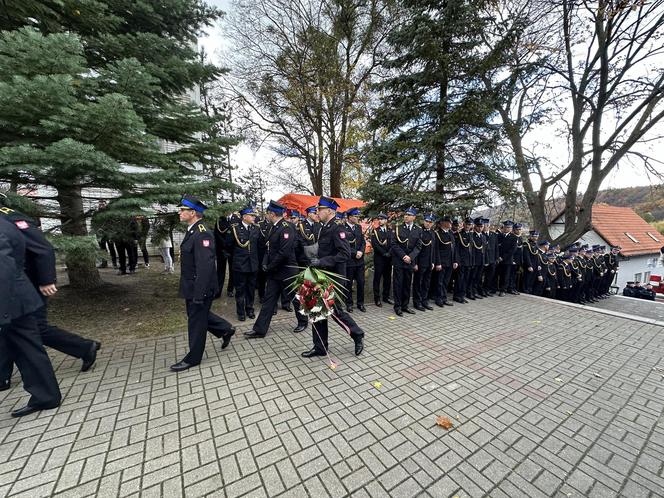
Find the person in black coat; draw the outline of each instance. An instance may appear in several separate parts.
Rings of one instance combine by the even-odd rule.
[[[97,352],[102,345],[98,342],[87,339],[49,324],[47,310],[48,298],[57,292],[55,250],[33,219],[20,212],[7,207],[0,207],[0,216],[15,224],[24,238],[26,246],[25,261],[25,273],[42,299],[43,305],[34,314],[42,342],[46,346],[83,361],[81,372],[87,372],[96,361]],[[9,349],[0,347],[0,391],[8,389],[13,369],[14,360]]]
[[[365,265],[364,256],[366,245],[366,241],[359,220],[360,210],[357,208],[350,208],[346,213],[347,220],[344,227],[349,236],[347,240],[350,246],[351,251],[351,255],[346,265],[346,306],[349,313],[353,312],[353,282],[356,282],[356,299],[357,309],[362,312],[367,312],[364,303],[365,271]]]
[[[448,216],[443,216],[439,222],[439,226],[435,232],[436,238],[436,249],[435,272],[437,276],[436,283],[436,287],[434,297],[436,305],[440,307],[453,305],[448,298],[447,291],[453,271],[458,267],[455,244],[455,236],[451,229],[452,219]]]
[[[263,305],[251,331],[244,333],[247,338],[262,338],[266,336],[279,298],[285,293],[289,296],[288,303],[292,300],[293,292],[286,290],[292,281],[292,277],[297,273],[295,250],[296,241],[295,228],[290,222],[284,220],[285,207],[271,200],[266,211],[267,220],[272,224],[266,244],[266,252],[261,265],[266,274],[266,287]]]
[[[335,223],[335,213],[339,206],[334,199],[322,196],[319,201],[318,212],[321,223],[320,233],[318,239],[318,252],[317,257],[311,260],[311,266],[333,272],[341,276],[345,275],[347,261],[351,258],[352,255],[347,233],[342,224]],[[355,345],[354,349],[355,355],[360,355],[364,348],[364,333],[348,313],[342,310],[341,306],[335,302],[332,317],[352,338]],[[308,358],[318,356],[324,356],[328,354],[328,319],[313,322],[312,327],[313,348],[302,353],[302,356]]]
[[[222,338],[222,350],[227,347],[235,331],[229,322],[210,311],[211,305],[219,290],[216,272],[215,243],[213,232],[206,227],[202,220],[203,214],[207,207],[196,197],[187,195],[183,198],[179,207],[179,216],[181,221],[187,224],[187,231],[181,245],[181,275],[179,293],[185,300],[188,320],[189,351],[183,359],[170,367],[172,371],[183,371],[201,363],[205,347],[208,330],[218,338]]]
[[[422,247],[418,256],[413,278],[413,302],[415,309],[420,311],[433,310],[428,301],[429,289],[431,282],[431,276],[435,265],[437,249],[436,242],[436,237],[433,228],[435,220],[435,216],[431,213],[424,216],[423,227],[421,231],[421,241]]]
[[[497,264],[498,253],[497,234],[490,227],[490,220],[483,217],[483,235],[485,239],[485,246],[486,264],[484,268],[483,285],[482,289],[484,297],[488,297],[495,294],[497,290],[495,287],[495,275]]]
[[[254,299],[256,283],[256,277],[259,265],[258,250],[259,229],[255,225],[256,212],[252,206],[247,206],[240,212],[241,218],[241,223],[231,225],[227,237],[227,247],[231,248],[232,255],[231,259],[232,263],[233,280],[235,287],[236,311],[239,321],[245,321],[247,317],[251,319],[255,319],[254,308]]]
[[[298,267],[304,267],[309,265],[310,261],[305,248],[315,246],[318,242],[318,235],[320,231],[321,225],[318,218],[317,210],[317,206],[311,206],[305,209],[306,214],[306,218],[300,221],[296,226],[296,238],[297,242],[296,249],[296,256]],[[292,302],[297,323],[293,330],[294,334],[304,331],[308,325],[307,317],[300,312],[301,306],[298,300],[294,297]]]
[[[527,240],[523,247],[523,270],[524,274],[523,283],[523,289],[524,293],[531,294],[533,293],[533,288],[535,281],[535,268],[538,264],[537,260],[539,231],[535,230],[531,230]]]
[[[382,302],[389,304],[394,304],[390,299],[392,276],[392,260],[390,252],[389,243],[390,236],[387,226],[387,215],[383,213],[379,213],[377,218],[380,225],[371,231],[371,244],[373,252],[374,271],[373,282],[373,292],[375,305],[382,308]],[[381,280],[382,282],[382,297],[381,294]]]
[[[499,296],[504,296],[504,294],[510,290],[510,283],[515,264],[514,258],[517,245],[517,236],[512,232],[513,222],[507,219],[503,224],[502,230],[499,236],[499,257],[498,261],[499,281]]]
[[[474,219],[473,225],[473,229],[471,233],[471,246],[473,262],[467,293],[467,298],[473,300],[483,298],[481,288],[485,262],[485,240],[482,234],[483,226],[483,218],[479,217]]]
[[[31,395],[27,405],[12,412],[12,416],[19,417],[38,411],[58,407],[61,401],[61,395],[52,365],[42,343],[33,313],[45,305],[24,272],[26,243],[21,233],[21,221],[11,222],[0,216],[0,336],[3,342],[1,347],[8,349],[15,360],[22,377],[24,389]]]
[[[473,244],[471,231],[474,225],[473,218],[466,218],[463,226],[456,234],[456,244],[458,259],[458,266],[454,289],[454,301],[463,304],[468,303],[466,297],[470,283],[470,279],[473,265],[474,265],[472,244]]]
[[[394,298],[395,315],[402,316],[404,312],[411,314],[416,313],[409,306],[414,267],[417,265],[417,258],[422,248],[421,229],[414,221],[418,211],[412,207],[405,211],[403,223],[397,223],[394,230],[390,232],[390,250],[392,255]]]

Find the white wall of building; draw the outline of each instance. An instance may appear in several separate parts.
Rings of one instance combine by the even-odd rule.
[[[619,268],[618,275],[615,285],[622,291],[628,281],[639,281],[646,284],[650,279],[650,275],[659,275],[664,277],[664,269],[659,262],[659,253],[645,255],[633,256],[625,260],[621,260]]]

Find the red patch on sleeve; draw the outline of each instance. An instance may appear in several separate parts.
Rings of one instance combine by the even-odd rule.
[[[288,239],[289,238],[289,234],[288,233],[284,233],[284,239]]]
[[[343,231],[341,231],[340,234],[339,233],[341,239],[345,239],[346,237],[346,233]]]
[[[19,220],[21,221],[16,221],[15,224],[19,229],[24,230],[28,229],[29,228],[29,224],[25,221],[23,220]]]
[[[202,242],[204,247],[210,247],[210,240],[203,240]]]

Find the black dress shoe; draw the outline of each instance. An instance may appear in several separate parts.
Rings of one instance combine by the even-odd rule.
[[[424,304],[423,307],[428,310],[432,310],[435,309],[428,304]]]
[[[415,311],[410,308],[403,308],[403,312],[410,314],[416,314]]]
[[[45,407],[27,405],[23,407],[11,412],[11,416],[16,418],[29,415],[40,411],[45,410],[57,408],[58,405],[55,406]]]
[[[232,336],[235,334],[236,330],[235,328],[232,328],[230,332],[227,333],[223,335],[221,349],[225,349],[230,343]]]
[[[358,356],[361,354],[364,348],[363,341],[363,339],[360,339],[355,342],[355,355]]]
[[[469,302],[468,300],[464,299],[460,302],[463,304],[468,304]]]
[[[96,361],[98,348],[99,349],[102,345],[94,340],[91,345],[87,355],[83,359],[83,363],[81,368],[81,372],[87,372],[93,366]]]
[[[436,302],[436,304],[435,302],[436,306],[440,307],[444,307],[445,303],[443,302]]]
[[[255,313],[252,311],[247,313],[247,317],[250,319],[255,319]]]
[[[519,295],[519,292],[512,290],[513,291],[508,291],[509,294],[515,295]]]
[[[301,356],[307,358],[309,358],[319,356],[326,356],[326,353],[324,352],[319,351],[314,348],[310,350],[302,353]]]
[[[238,320],[242,322],[246,321],[246,317],[244,316],[238,316]]]
[[[423,312],[427,310],[421,305],[417,305],[415,306],[414,306],[416,310]]]
[[[398,316],[403,316],[403,313],[401,309],[395,309],[395,314]]]
[[[455,306],[452,303],[445,301],[443,304],[446,306]]]
[[[262,334],[252,330],[252,331],[245,333],[244,336],[249,339],[264,338],[266,334]]]
[[[293,330],[294,333],[298,333],[302,332],[307,329],[307,324],[298,324]]]
[[[170,370],[176,372],[187,370],[193,366],[184,361],[180,361],[180,362],[170,366]]]
[[[378,307],[382,307],[382,302],[379,300],[375,300],[375,305]]]
[[[277,309],[275,308],[273,312],[273,316],[277,315]]]
[[[366,312],[366,306],[365,308],[364,304],[359,304],[358,303],[357,308],[360,312]]]
[[[349,313],[353,313],[353,309],[352,305],[347,305],[346,307],[346,311]]]
[[[503,297],[505,294],[505,292],[504,291],[500,291],[498,294],[499,297]]]
[[[471,300],[475,300],[475,297],[473,296],[468,296],[467,299]]]
[[[482,295],[478,294],[474,296],[476,299],[482,299],[483,297]]]
[[[383,302],[387,303],[385,304],[393,305],[394,303],[391,299],[387,298],[382,300],[384,301]]]

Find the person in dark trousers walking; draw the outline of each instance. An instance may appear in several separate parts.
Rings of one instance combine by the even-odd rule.
[[[289,302],[292,298],[293,293],[287,290],[293,276],[297,273],[295,251],[295,228],[291,223],[284,220],[285,207],[271,200],[266,211],[267,218],[272,225],[266,245],[266,253],[261,264],[267,277],[264,301],[259,314],[253,326],[251,331],[245,333],[246,337],[252,339],[265,337],[267,333],[278,302],[284,290],[291,296]]]
[[[403,316],[403,313],[416,314],[409,306],[414,267],[417,263],[417,259],[422,247],[421,236],[421,228],[414,223],[417,213],[416,208],[410,207],[405,211],[403,223],[397,223],[394,230],[390,234],[390,249],[392,256],[394,297],[394,308],[396,316]]]
[[[298,267],[304,267],[310,265],[310,260],[306,253],[307,250],[314,250],[310,248],[317,246],[319,233],[321,226],[317,212],[317,206],[311,206],[306,209],[306,218],[296,225],[296,256]],[[308,325],[308,320],[306,316],[300,312],[301,306],[298,300],[295,297],[292,302],[294,309],[297,323],[292,332],[297,333],[304,331]]]
[[[327,197],[320,197],[318,208],[321,226],[318,242],[318,250],[317,257],[311,260],[311,266],[331,271],[341,276],[345,275],[345,265],[352,255],[347,233],[343,226],[335,223],[335,212],[339,207],[334,199]],[[348,313],[342,310],[340,304],[334,303],[332,319],[340,325],[350,336],[354,342],[354,351],[356,356],[361,354],[364,348],[364,333]],[[318,356],[324,356],[328,354],[328,319],[313,322],[312,327],[313,348],[302,353],[302,356],[308,358]]]
[[[362,312],[367,312],[364,303],[365,273],[365,264],[364,257],[366,242],[359,220],[360,210],[357,208],[350,208],[346,213],[347,219],[345,228],[349,236],[347,240],[350,246],[351,252],[351,256],[346,265],[346,307],[348,312],[352,314],[353,308],[353,282],[356,282],[356,301],[357,309]]]
[[[0,216],[15,224],[24,238],[26,249],[24,258],[26,275],[37,291],[42,300],[43,306],[33,313],[43,345],[82,360],[81,372],[87,372],[96,361],[97,353],[101,346],[99,342],[87,339],[49,324],[47,312],[48,298],[57,292],[56,281],[56,264],[54,248],[45,237],[35,220],[16,210],[3,206],[0,210]],[[9,388],[15,359],[8,348],[2,347],[2,340],[0,337],[0,391]]]
[[[455,236],[451,229],[452,221],[449,216],[443,216],[439,222],[439,226],[435,233],[437,241],[436,243],[437,253],[435,271],[437,275],[436,285],[436,289],[434,297],[436,305],[440,307],[453,305],[448,298],[447,290],[451,279],[453,270],[457,269],[458,265],[455,243]]]
[[[187,231],[181,245],[181,275],[179,293],[185,300],[188,320],[188,329],[189,351],[183,359],[170,367],[172,371],[179,372],[200,364],[204,353],[208,330],[222,341],[221,349],[225,349],[236,331],[229,322],[210,311],[211,305],[219,289],[216,272],[214,233],[206,227],[202,220],[203,214],[207,207],[197,197],[186,195],[182,199],[179,209],[180,220],[187,225]]]
[[[389,242],[390,236],[387,226],[387,215],[383,213],[379,213],[377,219],[380,225],[372,230],[370,239],[373,252],[374,271],[373,282],[373,292],[375,305],[381,308],[383,302],[392,305],[393,301],[390,298],[392,278],[392,258],[390,253]],[[381,294],[381,281],[382,283],[382,297]]]
[[[245,321],[247,317],[251,319],[255,319],[254,308],[254,300],[256,281],[259,263],[257,250],[259,235],[259,230],[255,225],[256,212],[252,206],[247,206],[240,213],[242,221],[240,223],[231,225],[228,236],[228,245],[232,252],[232,269],[235,288],[236,311],[239,321]]]
[[[18,418],[38,411],[56,408],[61,403],[61,395],[51,362],[43,346],[33,313],[43,306],[43,302],[24,272],[26,244],[25,238],[21,234],[21,221],[13,223],[0,216],[0,336],[3,340],[2,348],[8,350],[15,360],[21,375],[24,388],[31,396],[26,406],[13,411],[11,415]]]

